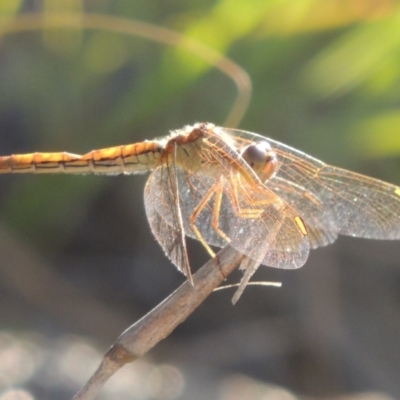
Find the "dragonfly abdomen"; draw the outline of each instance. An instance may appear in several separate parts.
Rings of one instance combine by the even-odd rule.
[[[69,174],[88,173],[110,174],[144,172],[153,169],[158,166],[163,149],[162,143],[156,141],[147,141],[134,144],[112,147],[98,150],[94,150],[84,155],[80,155],[64,152],[40,153],[41,152],[0,157],[0,173],[65,173]]]
[[[36,153],[13,155],[0,157],[0,173],[55,173],[66,172],[66,166],[70,164],[74,165],[80,159],[80,155],[64,152],[58,153]]]

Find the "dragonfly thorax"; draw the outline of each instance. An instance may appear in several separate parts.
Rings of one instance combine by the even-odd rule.
[[[241,154],[242,157],[253,170],[259,178],[263,183],[269,179],[277,172],[278,168],[278,161],[276,153],[272,149],[267,141],[262,141],[255,143],[251,144],[244,148]]]
[[[203,168],[204,161],[200,154],[199,148],[200,150],[202,148],[203,138],[201,137],[194,139],[196,140],[188,141],[186,137],[175,137],[167,144],[166,149],[166,153],[168,153],[168,164],[175,164],[179,167],[192,172],[196,172]]]

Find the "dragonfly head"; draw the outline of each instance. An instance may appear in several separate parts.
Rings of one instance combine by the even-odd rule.
[[[241,156],[253,170],[262,182],[265,183],[269,179],[277,172],[278,168],[278,161],[277,156],[267,141],[262,141],[253,143],[245,147],[242,152]]]

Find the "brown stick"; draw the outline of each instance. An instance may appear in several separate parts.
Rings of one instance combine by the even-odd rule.
[[[194,287],[187,281],[166,299],[141,319],[124,331],[105,355],[99,367],[88,381],[72,399],[77,400],[91,400],[95,398],[106,381],[125,364],[133,361],[142,356],[168,335],[181,323],[205,300],[212,291],[222,283],[225,279],[239,264],[244,256],[228,246],[218,253],[216,257],[208,262],[193,276]]]

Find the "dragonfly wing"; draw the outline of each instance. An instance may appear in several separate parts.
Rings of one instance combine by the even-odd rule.
[[[233,198],[234,189],[230,180],[223,178],[222,199],[217,213],[218,227],[230,240],[232,247],[254,260],[271,267],[290,269],[301,267],[305,262],[309,253],[309,242],[303,229],[302,222],[295,210],[266,188],[252,188],[244,182],[240,181],[241,193]],[[180,201],[182,205],[182,215],[186,235],[198,239],[192,228],[190,220],[193,212],[209,192],[217,183],[216,179],[200,174],[193,174],[183,170],[178,170]],[[213,218],[216,211],[216,193],[202,209],[195,222],[196,226],[208,244],[220,247],[224,247],[227,243],[223,237],[219,234],[213,225]],[[231,177],[232,181],[240,178],[236,175]]]
[[[216,179],[199,174],[194,174],[188,171],[178,168],[177,170],[179,201],[181,205],[181,210],[184,229],[186,235],[197,240],[199,239],[192,227],[191,218],[194,212],[202,202],[206,195],[217,183]],[[211,197],[210,201],[205,204],[204,207],[195,222],[196,226],[207,243],[213,246],[223,247],[229,244],[218,233],[212,226],[213,213],[215,206],[215,197]],[[230,205],[225,196],[223,198],[223,205],[228,208],[227,213],[229,214]],[[222,223],[221,227],[222,231],[226,228],[226,224]]]
[[[246,183],[241,181],[242,191],[237,194],[237,201],[240,209],[239,213],[233,206],[228,219],[229,223],[228,234],[232,241],[231,245],[252,259],[262,264],[278,268],[288,269],[299,268],[305,263],[308,257],[310,247],[305,226],[297,211],[266,187],[252,187]],[[263,210],[259,215],[250,216],[252,212],[256,212]],[[249,216],[242,213],[245,209],[250,210]],[[225,218],[223,209],[221,218]]]
[[[158,242],[168,257],[184,275],[190,277],[190,268],[187,257],[186,245],[182,236],[181,228],[179,220],[178,210],[174,207],[176,195],[172,184],[171,186],[171,178],[170,173],[173,174],[173,170],[162,167],[158,167],[148,178],[145,188],[144,195],[146,214],[152,231]]]
[[[306,221],[310,219],[320,219],[325,222],[326,231],[352,236],[374,239],[400,239],[400,187],[346,170],[326,165],[319,161],[314,159],[294,150],[290,153],[281,151],[284,145],[273,143],[271,145],[279,150],[279,157],[282,162],[276,178],[290,182],[299,182],[305,189],[306,196],[294,205],[304,217]],[[319,198],[322,204],[319,208],[319,212],[307,214],[310,201],[307,196]]]
[[[249,132],[227,129],[226,132],[233,136],[239,148],[250,141],[268,141],[272,148],[277,154],[279,161],[279,169],[276,175],[266,184],[274,189],[275,181],[278,185],[285,181],[285,190],[290,191],[293,186],[302,187],[304,191],[303,197],[297,196],[295,200],[287,193],[277,193],[283,198],[291,204],[290,199],[293,199],[293,205],[311,228],[316,228],[315,232],[325,232],[324,239],[314,240],[313,246],[326,244],[338,234],[374,239],[400,239],[400,187],[346,170],[327,165],[321,161],[302,152],[274,140]],[[321,202],[321,207],[309,206],[313,198]],[[321,220],[323,226],[313,225],[316,220]],[[326,235],[329,231],[332,235],[330,240]]]
[[[385,182],[342,169],[329,166],[326,166],[319,171],[318,179],[325,188],[324,193],[324,198],[327,203],[330,203],[334,213],[337,217],[340,228],[339,234],[375,239],[400,239],[400,188]]]
[[[311,247],[315,248],[328,245],[337,239],[339,230],[333,213],[331,209],[324,206],[323,200],[304,188],[278,176],[267,182],[268,187],[276,193],[290,205],[296,209],[302,217],[308,229],[308,235]]]

